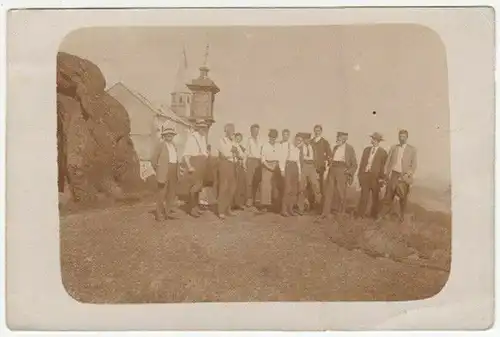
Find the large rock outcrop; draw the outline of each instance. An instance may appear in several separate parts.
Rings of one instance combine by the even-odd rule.
[[[66,185],[70,190],[74,201],[89,201],[96,198],[98,194],[104,193],[118,199],[128,191],[133,190],[141,186],[139,159],[134,149],[129,135],[130,131],[130,123],[127,111],[119,102],[105,92],[106,81],[100,70],[96,65],[89,61],[67,53],[60,52],[57,56],[57,99],[59,191],[63,192]]]

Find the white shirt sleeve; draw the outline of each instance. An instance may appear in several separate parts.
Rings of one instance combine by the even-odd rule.
[[[190,134],[187,138],[185,146],[183,155],[184,157],[189,156],[194,156],[198,155],[199,151],[198,145],[195,138],[193,137],[196,137],[192,134]]]
[[[285,170],[286,165],[286,161],[288,160],[290,154],[289,151],[289,144],[287,143],[282,143],[281,145],[280,143],[279,162],[279,166],[281,171],[284,172]]]
[[[223,157],[227,158],[231,158],[233,157],[232,148],[233,145],[231,141],[224,137],[224,138],[221,139],[219,145],[219,152]]]
[[[261,161],[264,162],[267,160],[266,157],[267,144],[263,144],[261,148],[261,154],[260,152]]]

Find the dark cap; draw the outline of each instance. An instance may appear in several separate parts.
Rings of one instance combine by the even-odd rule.
[[[250,128],[252,129],[256,128],[260,128],[259,124],[252,124]]]
[[[337,136],[348,136],[348,133],[344,132],[337,132]]]
[[[311,133],[303,132],[298,132],[297,135],[298,136],[304,139],[305,140],[310,139],[311,137]]]
[[[401,129],[399,132],[399,134],[406,134],[407,137],[408,135],[408,131],[405,129]]]
[[[277,138],[279,133],[278,132],[276,129],[270,129],[268,135],[268,137],[275,138]]]

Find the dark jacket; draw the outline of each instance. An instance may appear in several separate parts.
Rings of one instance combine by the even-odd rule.
[[[387,154],[386,150],[379,146],[374,156],[370,172],[376,173],[377,178],[384,179],[385,173],[385,166],[387,158]],[[361,159],[359,167],[358,176],[365,173],[372,146],[369,146],[364,149]]]
[[[346,143],[345,154],[346,174],[353,176],[355,173],[358,166],[355,152],[354,148],[349,144]],[[332,150],[331,159],[332,160],[339,145],[335,145]]]
[[[329,142],[324,138],[320,138],[316,143],[312,138],[310,143],[311,143],[313,150],[314,154],[314,158],[316,169],[319,170],[324,169],[326,165],[326,163],[331,156],[331,148]]]

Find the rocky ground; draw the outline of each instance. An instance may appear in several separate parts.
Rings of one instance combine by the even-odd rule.
[[[276,214],[257,215],[249,211],[242,211],[236,216],[222,222],[208,210],[200,219],[193,219],[181,212],[178,220],[156,223],[151,212],[154,208],[152,201],[146,198],[139,203],[134,202],[106,205],[107,209],[91,209],[61,213],[61,258],[63,283],[71,296],[82,302],[103,303],[230,301],[265,301],[410,300],[426,298],[438,293],[446,283],[449,273],[451,250],[451,217],[443,213],[427,211],[413,204],[404,224],[389,219],[378,223],[368,220],[356,220],[347,216],[315,223],[313,216],[284,218]]]

